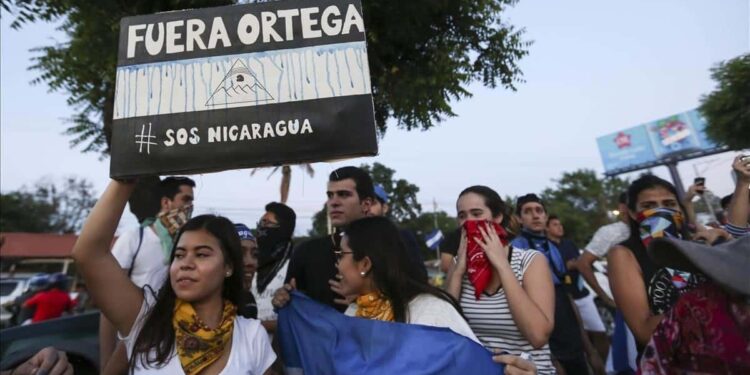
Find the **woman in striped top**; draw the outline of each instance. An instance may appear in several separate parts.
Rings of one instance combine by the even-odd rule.
[[[446,290],[458,300],[470,326],[483,345],[497,353],[506,352],[516,356],[528,353],[536,366],[539,374],[554,374],[555,370],[552,364],[548,341],[554,325],[554,293],[551,274],[545,257],[535,250],[517,249],[503,245],[495,232],[491,231],[477,240],[487,257],[492,272],[491,279],[480,298],[476,300],[474,287],[467,277],[466,236],[463,232],[455,263],[449,272],[446,283]],[[491,220],[506,228],[509,218],[505,204],[495,191],[485,186],[473,186],[464,190],[457,201],[458,221],[460,225],[469,220]]]

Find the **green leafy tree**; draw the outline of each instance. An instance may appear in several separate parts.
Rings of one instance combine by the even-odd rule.
[[[448,116],[454,116],[450,102],[472,95],[466,88],[472,82],[479,81],[489,87],[499,86],[514,90],[522,75],[517,63],[526,53],[530,42],[523,40],[524,30],[515,28],[502,19],[505,9],[515,4],[517,0],[463,0],[445,1],[417,0],[407,1],[379,0],[363,2],[376,121],[383,135],[389,117],[405,129],[427,129]],[[44,82],[53,90],[69,93],[68,103],[78,109],[66,131],[72,138],[72,144],[82,146],[84,151],[108,153],[111,141],[116,60],[121,17],[160,12],[232,4],[232,0],[117,1],[103,0],[94,3],[82,0],[0,0],[3,9],[16,17],[12,24],[15,29],[31,22],[63,20],[60,29],[70,38],[66,42],[37,48],[32,68],[41,74],[34,82]]]
[[[719,64],[711,70],[711,76],[717,82],[718,88],[702,98],[700,109],[707,121],[706,133],[715,142],[726,145],[732,149],[742,149],[750,147],[750,54],[746,54]]]
[[[316,237],[323,236],[328,234],[327,217],[327,211],[325,203],[322,209],[314,214],[312,220],[312,228],[308,231],[308,236],[312,237]]]
[[[0,230],[8,231],[42,232],[65,233],[75,233],[81,228],[85,219],[96,202],[93,186],[88,180],[69,177],[63,181],[62,186],[58,186],[50,180],[40,180],[32,192],[24,188],[18,191],[2,195],[2,212],[0,216]]]
[[[377,162],[372,165],[364,164],[359,166],[364,170],[372,177],[374,183],[382,185],[388,195],[389,199],[388,205],[389,209],[388,215],[393,218],[398,222],[403,222],[409,220],[416,220],[421,213],[421,206],[417,200],[418,187],[404,179],[395,179],[394,176],[397,171]]]
[[[22,191],[16,191],[6,194],[0,194],[0,205],[2,208],[0,211],[0,232],[51,232],[51,226],[48,219],[54,212],[54,208],[46,202],[37,200],[33,193]]]
[[[597,228],[612,221],[610,211],[617,207],[619,195],[627,189],[629,182],[618,178],[601,178],[592,170],[582,169],[576,171],[563,173],[560,179],[556,180],[556,187],[548,188],[542,192],[541,197],[544,201],[549,214],[555,214],[559,216],[565,228],[566,236],[582,247]]]

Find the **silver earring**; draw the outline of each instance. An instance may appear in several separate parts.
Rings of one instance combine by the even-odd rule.
[[[361,274],[360,275],[363,277],[367,274],[365,273],[367,272],[363,271],[359,273]]]

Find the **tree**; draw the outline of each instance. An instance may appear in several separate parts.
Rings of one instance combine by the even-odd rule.
[[[746,54],[719,64],[711,69],[711,75],[718,85],[717,89],[709,94],[702,97],[700,109],[707,121],[706,133],[715,142],[726,145],[732,149],[742,149],[750,147],[750,54]]]
[[[396,171],[382,164],[376,162],[372,166],[365,164],[359,166],[372,176],[373,183],[382,185],[389,198],[389,211],[388,216],[392,218],[399,224],[418,220],[422,214],[420,205],[417,200],[418,187],[404,179],[393,179]],[[318,236],[327,234],[327,217],[326,208],[325,206],[313,216],[313,224],[309,234],[312,236]]]
[[[17,191],[6,194],[0,194],[0,206],[3,208],[0,211],[0,232],[31,232],[35,233],[46,232],[51,232],[51,227],[48,218],[53,214],[54,208],[46,202],[37,200],[33,193],[22,191]]]
[[[398,222],[403,222],[409,220],[416,220],[421,213],[421,206],[418,202],[416,195],[420,188],[404,179],[393,179],[396,171],[382,164],[375,162],[372,166],[365,164],[359,166],[371,176],[374,183],[382,185],[389,198],[389,211],[388,215],[393,218]]]
[[[617,206],[619,195],[628,189],[629,181],[618,178],[599,178],[593,170],[583,169],[572,172],[564,172],[560,179],[555,181],[557,185],[553,188],[546,188],[541,195],[549,214],[557,214],[564,226],[566,235],[581,247],[598,227],[611,222],[610,210],[614,210]]]
[[[382,135],[385,131],[387,119],[393,118],[399,126],[409,129],[428,129],[447,116],[454,116],[450,102],[472,95],[466,88],[471,82],[478,81],[489,87],[499,86],[514,90],[522,75],[517,63],[526,54],[529,43],[523,39],[524,30],[515,28],[501,19],[504,9],[515,4],[518,0],[464,0],[446,1],[414,0],[405,2],[397,0],[380,0],[363,2],[376,121]],[[65,133],[72,136],[72,145],[81,145],[85,151],[108,153],[110,147],[116,61],[120,22],[121,17],[175,10],[232,4],[232,0],[117,1],[113,0],[97,1],[94,7],[90,1],[76,0],[39,1],[33,0],[0,0],[3,9],[17,16],[11,26],[18,28],[29,22],[65,20],[59,28],[71,38],[67,42],[38,48],[32,69],[39,71],[41,75],[34,81],[47,83],[52,91],[63,91],[69,94],[68,103],[78,109]]]
[[[51,180],[40,180],[32,192],[24,188],[18,191],[2,195],[2,211],[0,225],[2,231],[48,232],[61,233],[74,233],[78,231],[96,202],[93,186],[88,180],[71,177],[67,177],[59,189]]]

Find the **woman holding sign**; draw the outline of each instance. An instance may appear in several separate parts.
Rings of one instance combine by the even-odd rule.
[[[189,220],[176,235],[166,282],[158,294],[149,288],[140,289],[132,283],[108,249],[127,201],[134,188],[134,183],[112,181],[91,212],[74,247],[73,256],[90,290],[91,294],[103,313],[116,327],[126,345],[131,371],[136,374],[229,374],[242,373],[263,374],[276,359],[267,335],[258,321],[238,316],[237,307],[243,305],[242,282],[242,252],[239,238],[233,224],[225,218],[212,215],[202,215]]]
[[[461,241],[456,259],[446,278],[446,289],[453,297],[458,299],[470,326],[484,346],[498,353],[504,352],[516,356],[527,357],[533,361],[540,374],[555,373],[547,343],[554,325],[554,295],[551,275],[545,257],[535,250],[515,249],[509,246],[506,229],[509,221],[505,204],[495,191],[485,186],[472,186],[461,192],[457,201],[458,221],[463,228]]]

